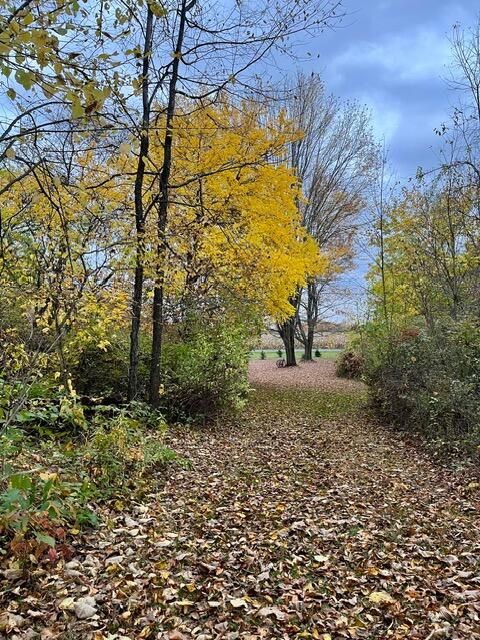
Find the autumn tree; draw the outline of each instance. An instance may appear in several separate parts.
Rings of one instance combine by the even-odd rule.
[[[101,9],[97,14],[73,0],[62,3],[27,0],[16,5],[2,0],[0,4],[0,97],[7,107],[0,119],[0,160],[16,158],[16,171],[8,178],[4,173],[0,193],[8,190],[10,183],[19,180],[37,165],[39,158],[26,155],[18,145],[42,139],[45,146],[49,134],[65,127],[74,119],[91,117],[101,109],[111,92],[113,82],[107,82],[107,70],[119,64],[114,58],[114,52],[103,36],[103,19],[108,20]],[[121,9],[117,8],[119,22],[125,20]]]
[[[42,206],[59,225],[57,237],[48,237],[48,258],[60,253],[60,263],[45,263],[46,283],[57,267],[74,285],[59,277],[58,295],[72,286],[74,299],[87,287],[76,270],[82,263],[88,286],[96,280],[87,255],[106,258],[99,272],[116,272],[119,263],[124,274],[133,272],[130,340],[129,399],[137,395],[140,326],[145,299],[145,279],[147,271],[152,294],[152,344],[149,397],[156,405],[160,386],[162,337],[167,279],[174,270],[174,252],[168,242],[170,208],[186,195],[182,190],[200,187],[206,202],[210,195],[204,191],[212,175],[225,173],[234,166],[223,157],[224,166],[206,164],[200,157],[189,178],[183,167],[182,180],[173,180],[176,150],[174,132],[183,130],[175,118],[188,119],[189,115],[228,100],[242,111],[240,95],[255,93],[254,66],[278,49],[286,50],[290,38],[303,31],[317,32],[338,18],[339,1],[303,0],[296,4],[245,3],[222,9],[212,4],[200,5],[194,0],[162,4],[152,0],[133,4],[114,1],[91,10],[76,3],[40,3],[34,0],[15,7],[5,2],[0,5],[0,51],[3,95],[13,106],[0,134],[0,153],[6,162],[1,178],[0,195],[16,189],[14,199],[27,197],[34,184],[42,196]],[[269,150],[252,144],[252,154],[244,164],[235,156],[235,168],[244,176],[244,170],[257,171],[258,179],[267,174]],[[310,243],[302,227],[296,225],[284,227],[291,235],[292,247]],[[234,214],[220,225],[223,235],[242,236]],[[306,247],[305,260],[300,259],[291,276],[299,282],[312,252]],[[77,212],[92,211],[91,226],[77,228]],[[285,312],[284,290],[276,289],[278,318]],[[242,126],[248,141],[247,121],[258,136],[261,126],[249,115]],[[109,234],[116,248],[103,254],[102,244]],[[98,249],[91,244],[90,234],[100,233]],[[269,310],[274,310],[273,296],[263,298]],[[184,283],[187,291],[195,287],[193,275]],[[231,116],[220,126],[239,126]],[[2,221],[5,239],[12,220]],[[72,303],[69,317],[77,316],[78,305]],[[129,275],[123,275],[122,289],[129,285]],[[72,234],[79,243],[72,255]],[[108,287],[120,278],[109,276]],[[133,234],[125,235],[134,220]],[[279,197],[265,191],[264,198]],[[85,176],[86,166],[96,169]],[[290,218],[291,210],[285,205],[285,215]],[[281,167],[272,184],[278,184]],[[284,189],[295,190],[285,181]],[[272,275],[273,288],[279,280]],[[192,264],[199,258],[193,251]],[[258,237],[267,242],[264,231]],[[35,209],[27,206],[29,217]],[[255,243],[250,235],[250,251]],[[57,333],[63,336],[63,325]]]
[[[371,271],[372,289],[381,320],[386,320],[391,331],[420,317],[429,332],[433,332],[439,323],[448,318],[454,322],[475,312],[476,308],[475,294],[477,273],[475,250],[464,230],[465,218],[470,207],[469,197],[461,198],[452,187],[450,174],[446,172],[429,183],[420,182],[414,189],[404,191],[402,196],[383,220],[383,262],[374,264]]]
[[[285,318],[292,313],[289,298],[295,289],[305,283],[306,274],[322,269],[325,262],[303,227],[296,206],[296,179],[286,165],[278,165],[271,160],[280,153],[295,134],[289,122],[281,116],[262,125],[262,109],[253,103],[224,103],[190,111],[187,102],[174,130],[175,158],[172,167],[172,186],[175,196],[171,206],[174,213],[165,230],[165,245],[168,256],[165,278],[167,303],[178,321],[188,325],[188,318],[198,313],[214,316],[236,308],[238,317],[249,308],[260,316],[265,313],[277,318]],[[161,141],[154,140],[151,154],[155,158],[156,149],[162,152]],[[153,254],[151,264],[154,272],[156,260]]]
[[[33,168],[29,176],[11,186],[8,199],[4,199],[2,205],[2,225],[0,233],[0,273],[2,288],[9,303],[4,312],[11,313],[13,309],[23,319],[25,340],[32,349],[54,350],[57,355],[57,369],[65,385],[73,353],[81,349],[89,339],[101,343],[107,340],[110,323],[121,317],[125,298],[114,282],[114,273],[118,265],[119,250],[125,233],[117,223],[124,207],[120,191],[89,189],[96,181],[98,164],[93,151],[85,151],[60,170],[52,171],[54,165],[47,161]],[[62,153],[67,156],[67,142],[63,136],[56,141],[62,145]],[[115,298],[119,303],[118,313],[112,309]],[[95,316],[96,320],[86,329],[87,325]]]
[[[320,29],[334,18],[339,2],[315,2],[304,1],[295,5],[277,4],[273,12],[270,3],[244,3],[219,13],[218,7],[200,6],[193,0],[189,2],[182,1],[176,9],[166,16],[166,22],[173,37],[174,49],[173,60],[167,69],[165,97],[165,129],[163,145],[163,156],[160,165],[156,203],[158,263],[153,303],[152,328],[152,353],[150,383],[150,400],[154,405],[158,402],[161,356],[164,296],[165,261],[166,256],[164,237],[168,221],[169,199],[169,180],[173,158],[173,136],[177,97],[179,94],[196,101],[212,100],[223,90],[231,91],[236,84],[248,83],[250,69],[279,46],[284,47],[286,40],[300,31]]]
[[[351,263],[354,236],[358,222],[358,214],[364,205],[367,187],[372,181],[377,160],[377,152],[371,131],[368,110],[356,103],[342,103],[338,98],[327,94],[320,77],[299,75],[294,86],[287,89],[287,114],[303,135],[291,145],[289,163],[294,169],[302,185],[303,197],[297,200],[303,223],[317,243],[322,252],[328,253],[330,260],[329,272],[311,277],[305,290],[299,290],[291,302],[297,313],[277,327],[285,345],[288,365],[295,365],[295,337],[304,345],[304,359],[311,360],[315,330],[319,315],[321,295]]]

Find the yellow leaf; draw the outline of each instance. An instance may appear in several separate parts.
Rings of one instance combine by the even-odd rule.
[[[370,602],[377,604],[381,604],[383,603],[388,604],[392,604],[396,602],[394,598],[388,593],[384,591],[378,591],[376,592],[372,592],[369,597]]]
[[[61,610],[73,610],[75,605],[75,599],[72,597],[66,597],[58,605]]]
[[[71,110],[71,114],[72,118],[78,118],[83,116],[84,114],[84,109],[81,103],[79,98],[76,96],[72,99]]]
[[[58,474],[56,473],[43,472],[39,474],[40,479],[41,479],[46,482],[50,480],[54,480],[56,479]]]
[[[122,142],[120,145],[118,150],[120,154],[125,155],[129,154],[131,149],[130,144],[127,142]]]

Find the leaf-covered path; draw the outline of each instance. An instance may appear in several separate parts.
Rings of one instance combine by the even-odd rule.
[[[480,639],[480,534],[478,508],[478,486],[463,474],[437,466],[422,452],[366,418],[362,406],[364,392],[361,386],[330,383],[323,392],[301,384],[294,387],[259,385],[257,390],[240,424],[206,429],[178,429],[171,434],[173,447],[191,461],[191,466],[171,471],[159,495],[151,495],[147,504],[133,505],[129,515],[118,513],[94,537],[78,542],[78,555],[53,575],[38,576],[37,593],[29,608],[38,614],[36,629],[49,628],[52,634],[41,638],[161,638],[180,639],[340,638]],[[73,606],[83,596],[95,611],[81,621]],[[326,374],[332,380],[327,363],[320,364]]]

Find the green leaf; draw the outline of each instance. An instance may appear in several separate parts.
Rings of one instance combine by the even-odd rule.
[[[29,491],[32,485],[32,481],[30,477],[24,474],[17,474],[11,477],[10,482],[11,487],[17,489],[25,491]]]
[[[73,119],[78,118],[83,116],[84,114],[84,109],[81,103],[79,98],[75,96],[72,100],[71,109],[71,115]]]
[[[55,540],[53,537],[43,533],[39,532],[35,532],[35,537],[38,542],[46,544],[51,547],[55,547]]]

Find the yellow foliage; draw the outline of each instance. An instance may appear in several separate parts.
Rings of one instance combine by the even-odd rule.
[[[177,117],[171,197],[172,206],[167,234],[167,242],[172,259],[168,261],[167,278],[171,294],[181,295],[185,290],[195,296],[228,297],[247,302],[276,319],[284,319],[293,311],[288,299],[309,275],[322,273],[327,267],[327,256],[321,256],[314,241],[301,225],[298,208],[299,186],[293,172],[277,158],[284,156],[286,145],[296,134],[283,116],[260,125],[262,115],[256,107],[247,103],[237,107],[227,104],[184,113]],[[153,150],[154,164],[159,163]],[[160,143],[156,143],[156,150],[160,153]]]

